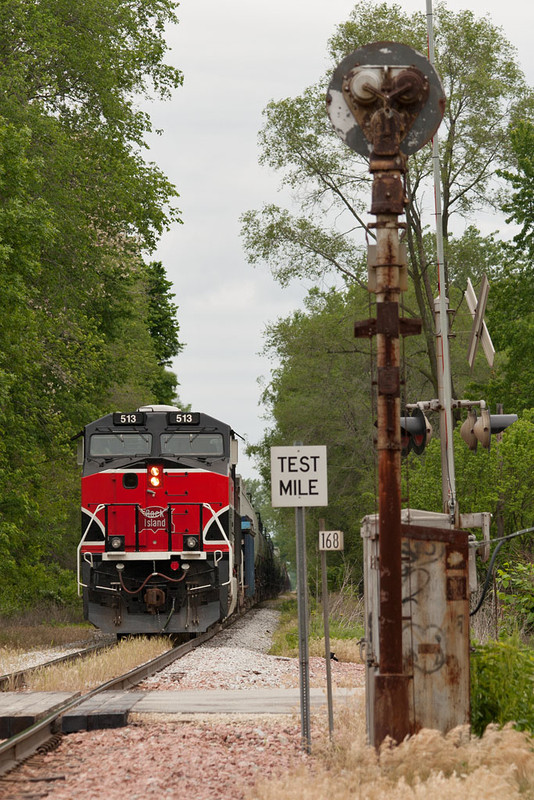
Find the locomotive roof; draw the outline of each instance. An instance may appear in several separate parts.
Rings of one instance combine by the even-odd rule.
[[[139,428],[151,427],[154,422],[159,429],[173,429],[182,428],[181,424],[176,422],[170,423],[167,414],[174,412],[180,414],[180,410],[173,406],[151,405],[140,407],[137,412],[144,414],[146,419],[141,423],[130,422],[126,427]],[[232,432],[231,426],[207,414],[200,412],[193,412],[193,417],[198,417],[198,421],[184,423],[183,428],[189,430],[199,430],[207,428],[215,429],[224,433]],[[86,425],[84,430],[89,433],[102,428],[125,428],[125,424],[117,424],[114,420],[119,412],[112,412]],[[191,412],[182,412],[186,415]],[[128,413],[122,416],[128,417]]]

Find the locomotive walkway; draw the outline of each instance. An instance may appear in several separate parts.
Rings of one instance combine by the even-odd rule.
[[[90,698],[62,716],[62,732],[67,733],[79,731],[127,726],[129,713],[179,715],[213,714],[294,714],[300,711],[300,698],[299,689],[278,689],[165,691],[107,691]],[[50,713],[63,702],[78,695],[61,692],[2,692],[0,696],[0,738],[11,736]],[[335,703],[346,703],[355,698],[363,697],[364,689],[336,689],[333,694]],[[310,693],[310,708],[315,711],[326,706],[326,694],[324,690],[311,688]]]

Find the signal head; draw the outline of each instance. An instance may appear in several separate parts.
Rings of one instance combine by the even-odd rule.
[[[483,447],[490,449],[491,435],[501,433],[508,427],[518,420],[517,414],[503,414],[491,415],[488,409],[482,409],[480,417],[474,426],[474,434]]]
[[[475,431],[475,427],[477,423],[477,415],[475,409],[470,409],[467,417],[460,429],[460,434],[462,438],[466,443],[471,451],[476,451],[478,443],[478,439]]]
[[[412,412],[411,416],[403,416],[400,418],[401,432],[401,452],[403,456],[408,454],[412,449],[415,454],[420,455],[424,452],[426,446],[432,435],[432,427],[423,412],[417,406]]]

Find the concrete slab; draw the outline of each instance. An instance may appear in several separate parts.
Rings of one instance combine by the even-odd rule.
[[[127,724],[129,713],[142,714],[182,715],[207,714],[289,714],[300,713],[300,695],[298,689],[255,689],[251,690],[149,691],[109,691],[91,698],[63,716],[62,729],[64,733],[108,727],[120,727]],[[364,689],[338,689],[333,694],[334,704],[346,703],[357,697],[363,697]],[[325,689],[310,689],[310,709],[315,710],[325,707],[327,703]]]
[[[127,726],[129,713],[143,714],[182,715],[207,714],[300,714],[300,689],[248,689],[244,690],[149,691],[106,691],[86,700],[62,716],[62,732],[67,733],[84,730]],[[0,693],[0,738],[7,738],[27,727],[76,695],[64,692],[31,692],[27,693]],[[333,704],[345,704],[364,696],[364,688],[333,690]],[[312,711],[327,707],[326,689],[312,689],[310,691],[310,707]]]
[[[5,739],[18,733],[42,719],[69,700],[75,698],[80,693],[60,692],[0,692],[0,738]]]
[[[285,714],[300,713],[300,694],[298,689],[254,689],[250,690],[165,691],[149,691],[131,707],[131,711],[138,713],[168,713],[261,714]],[[334,703],[346,703],[363,693],[363,689],[338,689],[333,694]],[[310,689],[310,708],[316,710],[327,705],[326,691],[322,689]]]
[[[70,733],[82,730],[94,730],[98,729],[124,727],[128,722],[128,714],[134,704],[143,696],[144,692],[116,691],[107,691],[88,699],[75,708],[62,715],[62,733]]]

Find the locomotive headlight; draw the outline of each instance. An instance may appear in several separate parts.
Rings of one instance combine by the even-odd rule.
[[[199,538],[196,536],[185,536],[184,539],[184,549],[191,551],[192,550],[197,550],[199,546]]]
[[[158,488],[162,485],[163,471],[162,467],[158,465],[150,465],[148,468],[148,482],[150,486],[154,488]]]

